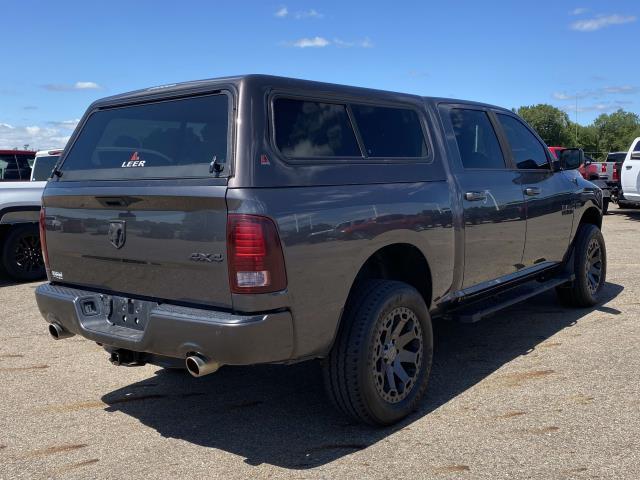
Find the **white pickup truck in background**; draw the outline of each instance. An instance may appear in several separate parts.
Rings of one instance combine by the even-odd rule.
[[[20,151],[0,151],[0,267],[11,277],[17,280],[35,280],[46,276],[40,248],[38,223],[42,192],[60,154],[60,150],[36,152]],[[31,159],[35,159],[32,167],[30,163]]]
[[[625,207],[640,206],[640,136],[632,142],[621,169],[621,187],[622,191],[618,202],[621,207]]]

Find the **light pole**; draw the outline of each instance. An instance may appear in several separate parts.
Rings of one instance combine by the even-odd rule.
[[[576,103],[575,110],[575,145],[577,148],[578,144],[578,95],[576,92],[575,101],[575,105]]]

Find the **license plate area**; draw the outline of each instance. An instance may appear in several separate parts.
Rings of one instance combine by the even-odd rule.
[[[107,320],[110,324],[142,331],[145,329],[149,318],[150,312],[157,304],[153,302],[146,301],[123,297],[111,296],[112,297],[103,298],[103,302],[107,301],[111,305],[106,309],[107,313]]]

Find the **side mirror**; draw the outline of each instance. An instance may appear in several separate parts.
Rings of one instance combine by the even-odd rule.
[[[633,151],[631,155],[631,159],[636,160],[640,160],[640,151]]]
[[[579,168],[584,162],[584,153],[582,149],[576,148],[569,149],[561,150],[560,157],[560,165],[563,170],[571,170]]]

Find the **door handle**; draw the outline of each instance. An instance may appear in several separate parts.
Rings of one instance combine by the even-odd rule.
[[[540,188],[536,187],[527,187],[526,189],[525,187],[524,193],[528,196],[532,196],[539,195],[541,192]]]
[[[485,192],[473,191],[471,192],[466,192],[465,195],[465,199],[468,201],[479,201],[486,200],[487,197]]]
[[[624,167],[627,169],[628,170],[632,169],[632,165],[628,165]]]

